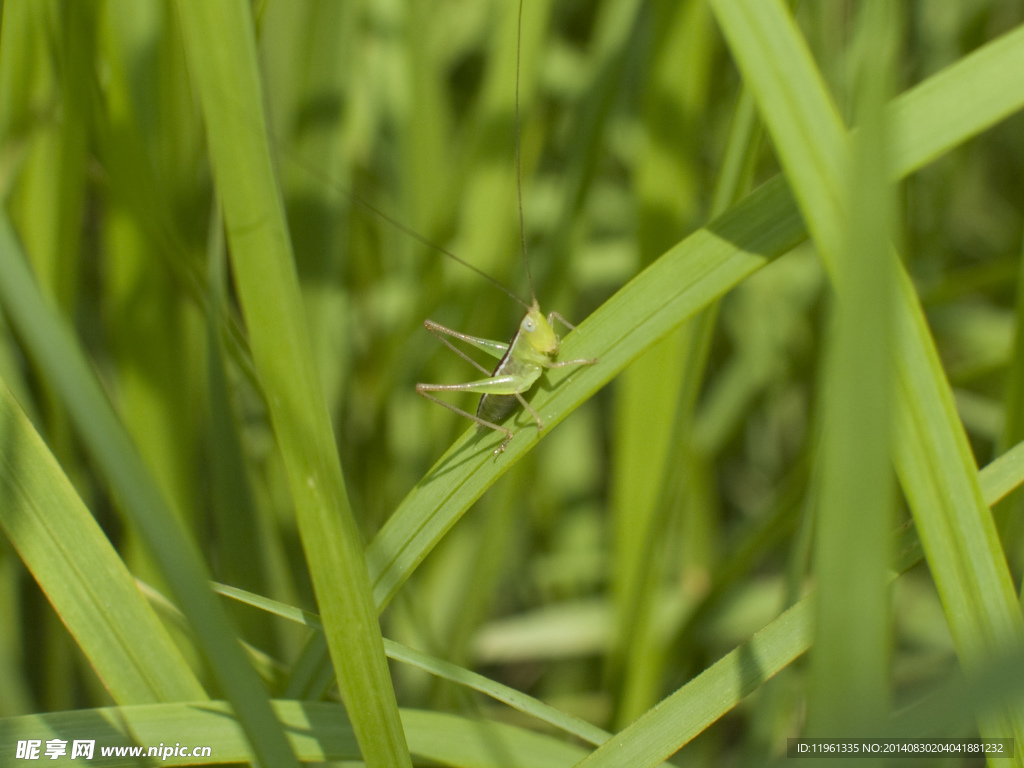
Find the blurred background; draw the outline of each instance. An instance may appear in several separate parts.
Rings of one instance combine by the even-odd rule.
[[[270,132],[320,368],[354,511],[368,541],[415,483],[469,423],[415,395],[415,382],[454,383],[479,377],[422,329],[426,317],[475,336],[508,341],[523,309],[479,276],[421,242],[443,246],[529,300],[519,235],[515,158],[520,144],[525,241],[541,308],[580,321],[659,255],[779,169],[756,125],[730,185],[724,183],[727,137],[736,128],[740,82],[705,3],[698,0],[526,0],[517,51],[517,4],[506,0],[267,0],[253,3]],[[769,266],[642,357],[610,387],[576,411],[487,493],[424,563],[382,618],[385,636],[479,671],[610,729],[622,727],[757,630],[804,593],[809,564],[821,346],[829,292],[819,259],[806,243]],[[168,498],[200,542],[218,581],[315,610],[285,482],[223,262],[217,257],[218,221],[201,125],[171,3],[160,0],[13,2],[4,3],[0,74],[0,173],[7,209],[45,291],[80,333],[114,402]],[[1018,379],[1024,154],[1019,114],[917,173],[900,188],[900,249],[922,297],[979,466],[1024,437]],[[0,607],[11,618],[0,633],[0,715],[101,705],[107,696],[11,549],[0,547]],[[61,404],[5,328],[0,339],[0,371],[137,577],[161,589],[159,578],[78,444]],[[996,0],[906,2],[898,90],[905,90],[1024,20],[1024,5]],[[919,565],[895,589],[892,683],[897,705],[945,677],[956,661],[929,573]],[[696,761],[772,751],[800,728],[803,666],[798,661],[700,737],[690,753]],[[850,100],[849,41],[857,2],[802,3],[797,17],[842,112]],[[400,704],[473,712],[491,704],[407,667],[393,666]],[[286,669],[294,662],[306,633],[251,609],[234,607],[243,636]],[[1021,541],[1013,497],[995,512],[1008,542]],[[208,338],[204,316],[222,310],[219,338]],[[1018,542],[1007,550],[1019,584],[1023,553]],[[474,411],[474,396],[450,400]],[[514,119],[518,62],[520,120]]]

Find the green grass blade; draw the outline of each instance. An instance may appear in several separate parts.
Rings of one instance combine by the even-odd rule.
[[[578,718],[566,714],[526,694],[459,666],[384,638],[385,651],[389,658],[418,668],[438,677],[478,691],[515,709],[588,742],[597,745],[611,738],[611,734]],[[214,589],[223,595],[305,626],[322,629],[320,618],[314,614],[267,598],[225,585],[215,584]]]
[[[59,58],[52,65],[55,71],[51,73],[63,107],[62,120],[52,122],[35,143],[28,162],[27,182],[18,207],[21,216],[18,221],[26,252],[45,292],[67,313],[72,312],[79,287],[80,266],[78,256],[82,217],[85,202],[90,83],[88,77],[95,41],[95,19],[91,9],[83,5],[67,8],[68,13],[57,15],[53,7],[36,8],[38,29],[58,36],[52,52]],[[32,85],[41,91],[46,77],[38,78]],[[34,98],[47,98],[40,92],[36,92]]]
[[[899,387],[900,402],[895,445],[896,462],[961,659],[968,667],[996,650],[1024,640],[1024,623],[992,518],[983,501],[972,456],[917,296],[905,272],[901,270],[896,308]],[[847,156],[846,134],[805,45],[781,2],[757,0],[717,0],[712,4],[734,56],[757,99],[809,226],[834,279],[841,247],[841,180]],[[1024,712],[1013,713],[1013,733],[1024,738]],[[978,84],[983,91],[1004,90],[1008,84]],[[986,730],[994,736],[998,734],[991,723]]]
[[[294,206],[289,212],[294,253],[305,255],[297,263],[320,382],[333,419],[352,372],[349,289],[344,283],[346,261],[338,258],[343,232],[336,212],[345,200],[340,185],[352,187],[346,172],[346,155],[354,141],[350,131],[336,130],[329,120],[312,120],[306,112],[311,104],[351,104],[358,99],[350,82],[356,59],[355,32],[361,8],[349,3],[284,3],[267,5],[261,13],[259,35],[260,57],[272,128],[275,148],[287,146],[297,157],[306,158],[312,167],[328,170],[338,183],[326,185],[306,171],[297,173],[293,163],[281,163],[281,189]]]
[[[825,364],[824,425],[818,467],[822,476],[815,528],[814,570],[819,599],[815,603],[814,645],[809,685],[807,735],[879,734],[880,716],[889,707],[888,675],[891,626],[888,594],[889,534],[894,522],[894,485],[889,457],[891,406],[894,392],[892,298],[895,292],[887,251],[891,239],[892,195],[888,183],[888,132],[884,120],[885,98],[895,46],[896,15],[886,15],[885,6],[873,0],[863,5],[854,49],[862,52],[856,71],[860,128],[854,138],[846,182],[842,257],[838,263]]]
[[[227,226],[234,272],[250,337],[253,356],[269,406],[270,415],[287,472],[303,543],[340,687],[367,763],[375,765],[410,765],[371,595],[359,534],[349,504],[329,418],[315,364],[281,201],[270,159],[256,57],[252,20],[246,4],[229,0],[201,3],[178,3],[187,56],[200,95],[209,139],[211,160]]]
[[[470,720],[442,713],[402,709],[402,721],[410,740],[411,749],[420,756],[455,766],[479,766],[485,768],[565,768],[577,764],[587,753],[582,747],[556,740],[550,737],[495,722]]]
[[[692,565],[666,534],[685,510],[671,484],[686,463],[681,454],[688,438],[681,425],[689,423],[705,373],[702,362],[708,335],[706,326],[698,320],[682,325],[629,366],[616,384],[610,489],[614,567],[611,588],[615,609],[613,644],[605,669],[609,687],[619,702],[612,724],[627,725],[661,697],[660,682],[667,661],[656,615],[661,586],[681,577]],[[679,131],[679,125],[698,125],[710,102],[717,40],[712,34],[713,21],[704,1],[653,4],[653,28],[657,30],[643,96],[643,117],[650,133],[637,167],[636,194],[639,201],[638,240],[642,265],[657,257],[704,216],[698,181],[701,134],[696,131]]]
[[[0,525],[110,693],[122,705],[197,699],[206,694],[185,660],[139,592],[130,573],[8,390],[0,383],[0,444],[3,453],[0,468]]]
[[[983,472],[991,476],[988,486],[983,485],[983,491],[987,488],[989,492],[985,492],[986,503],[993,505],[1006,497],[1021,484],[1021,478],[1024,474],[1024,441],[1017,444],[989,464]]]
[[[598,745],[612,738],[612,734],[585,721],[557,709],[521,692],[459,666],[436,658],[389,640],[385,640],[385,650],[389,657],[397,661],[417,667],[438,677],[480,692],[494,699],[591,744]]]
[[[70,743],[77,739],[95,741],[94,757],[87,764],[101,768],[127,765],[125,756],[101,756],[100,748],[138,745],[142,747],[210,746],[212,755],[206,758],[170,753],[150,759],[168,766],[223,764],[250,761],[255,757],[225,702],[201,702],[90,709],[0,719],[0,742],[12,746],[23,740],[64,739]],[[475,721],[454,715],[406,709],[400,713],[411,749],[422,758],[444,764],[485,768],[569,768],[585,754],[583,748],[509,725]],[[344,708],[337,703],[274,701],[274,711],[287,730],[292,749],[303,762],[358,761],[361,756]]]
[[[813,592],[771,622],[749,640],[733,650],[664,700],[580,763],[578,768],[610,768],[628,764],[633,768],[652,768],[677,751],[740,703],[745,696],[793,661],[810,647]],[[981,470],[979,480],[986,503],[992,504],[1003,494],[1024,483],[1024,468],[1020,452],[1010,457],[1010,453]],[[901,572],[908,570],[921,560],[920,551],[916,555],[899,563]]]
[[[719,297],[752,272],[805,238],[803,224],[783,180],[777,177],[703,229],[685,239],[625,287],[566,339],[565,356],[600,356],[599,365],[569,373],[551,374],[552,388],[539,390],[532,402],[550,429],[651,344],[706,304]],[[499,441],[491,436],[476,437],[474,428],[466,432],[413,488],[366,551],[378,607],[385,606],[424,557],[478,497],[539,440],[536,431],[527,425],[496,461],[489,455]],[[946,96],[1000,81],[1004,68],[1017,66],[1024,58],[1024,27],[989,44],[896,99],[889,107],[894,136],[903,137],[893,149],[892,168],[900,178],[923,166],[940,151],[949,149],[1024,106],[1024,82],[1012,93],[978,104],[957,135],[931,129],[936,115],[948,108]],[[674,292],[674,296],[665,304],[665,295]]]
[[[658,704],[579,764],[579,768],[608,768],[625,765],[637,768],[657,765],[687,743],[806,650],[810,642],[810,605],[806,598],[785,612],[746,642],[706,669],[689,683]]]
[[[1024,90],[1024,25],[1018,27],[987,43],[936,75],[916,85],[891,104],[889,119],[894,127],[892,134],[892,169],[894,178],[902,178],[936,159],[964,141],[964,137],[980,133],[1021,109],[1020,95]]]
[[[256,674],[245,661],[227,618],[208,587],[208,574],[193,542],[186,534],[140,458],[73,336],[47,305],[29,271],[6,217],[0,217],[0,303],[35,361],[59,395],[88,450],[120,500],[124,510],[139,529],[148,548],[190,622],[209,663],[235,707],[257,751],[272,762],[287,749]]]
[[[1024,439],[1024,248],[1022,248],[1018,271],[1014,337],[1014,344],[1003,399],[1005,417],[1001,438],[996,445],[1006,447]],[[1018,493],[994,507],[993,514],[1012,568],[1020,563],[1022,554],[1020,533],[1024,524],[1024,494]]]

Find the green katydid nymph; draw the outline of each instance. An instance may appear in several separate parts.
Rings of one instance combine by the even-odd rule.
[[[521,251],[532,301],[528,304],[490,276],[444,249],[445,254],[481,275],[523,306],[527,310],[511,342],[507,344],[472,336],[453,330],[428,319],[424,326],[451,350],[485,374],[486,378],[460,384],[416,384],[417,393],[430,400],[473,421],[481,428],[487,428],[503,433],[506,437],[493,454],[502,453],[515,434],[511,430],[496,423],[509,414],[518,402],[535,420],[538,430],[543,430],[543,420],[523,397],[547,369],[598,363],[597,359],[556,360],[561,342],[553,327],[555,318],[568,328],[574,328],[558,312],[551,312],[546,318],[541,311],[534,291],[527,253],[522,198],[522,175],[520,155],[519,74],[523,3],[519,1],[515,93],[515,154]],[[433,396],[430,392],[472,392],[482,394],[475,415]],[[499,359],[494,371],[489,371],[458,348],[447,337],[458,339]]]
[[[523,396],[547,369],[576,365],[588,365],[596,363],[596,359],[555,360],[560,348],[560,340],[552,326],[556,318],[569,328],[573,327],[555,311],[544,317],[535,298],[527,310],[512,341],[508,344],[467,335],[448,328],[428,319],[424,326],[450,349],[489,377],[480,380],[457,384],[416,384],[417,393],[475,422],[479,425],[505,434],[505,439],[493,453],[503,452],[515,433],[495,422],[505,417],[514,407],[517,401],[533,416],[539,430],[543,429],[543,421]],[[475,416],[430,394],[437,391],[473,392],[482,394]],[[445,336],[457,338],[500,359],[494,371],[490,372],[451,343]]]

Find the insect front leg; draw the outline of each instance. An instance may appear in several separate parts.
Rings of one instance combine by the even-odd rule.
[[[589,359],[578,359],[563,361],[553,362],[546,365],[547,368],[559,368],[574,365],[593,365],[599,363],[599,358],[591,358]]]
[[[580,359],[556,362],[551,363],[545,366],[549,368],[558,368],[573,365],[593,365],[600,361],[597,357],[589,359]],[[552,311],[547,317],[549,325],[553,325],[554,320],[558,320],[563,325],[569,329],[574,330],[575,326],[565,319],[561,314],[556,311]]]

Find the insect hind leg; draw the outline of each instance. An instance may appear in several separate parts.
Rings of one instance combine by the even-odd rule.
[[[544,366],[547,368],[558,368],[573,365],[592,365],[599,362],[599,358],[592,358],[588,359],[579,359],[549,363]],[[575,330],[575,326],[567,320],[561,314],[556,311],[552,311],[547,317],[549,325],[553,325],[554,320],[558,320],[563,325],[570,330]]]
[[[544,367],[552,369],[576,365],[594,365],[599,362],[599,358],[590,358],[588,359],[577,359],[564,361],[554,362],[547,365]]]
[[[434,387],[444,387],[444,385],[416,384],[416,392],[425,398],[449,410],[474,422],[479,426],[488,428],[504,434],[505,438],[498,448],[494,450],[495,455],[503,452],[514,435],[512,431],[470,413],[429,393]]]

